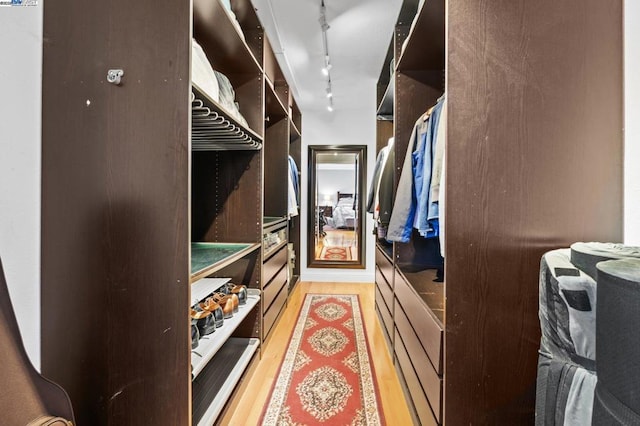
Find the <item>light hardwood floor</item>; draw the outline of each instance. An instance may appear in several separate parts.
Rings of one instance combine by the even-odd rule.
[[[288,305],[264,346],[261,359],[249,373],[232,405],[220,423],[227,425],[257,425],[282,361],[305,294],[309,293],[328,294],[359,294],[362,312],[379,390],[383,412],[388,425],[412,425],[411,417],[382,333],[375,310],[374,299],[374,283],[329,283],[301,282],[296,287],[289,300]]]

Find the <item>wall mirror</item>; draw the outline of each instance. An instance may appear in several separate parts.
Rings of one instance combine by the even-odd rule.
[[[317,145],[309,147],[309,154],[308,229],[308,267],[345,268],[356,268],[361,269],[365,267],[364,251],[364,188],[366,176],[366,145]]]

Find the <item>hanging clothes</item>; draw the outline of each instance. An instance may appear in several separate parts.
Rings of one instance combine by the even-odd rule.
[[[290,155],[288,158],[289,175],[288,173],[288,215],[291,217],[298,215],[299,197],[299,190],[298,169],[294,159]]]
[[[433,170],[437,149],[439,119],[444,105],[444,96],[437,100],[436,106],[431,108],[416,121],[409,142],[403,166],[389,223],[387,239],[391,241],[409,242],[414,227],[421,235],[427,237],[435,237],[439,236],[438,215],[438,207],[437,202],[431,202]],[[442,161],[439,153],[438,161]],[[441,182],[439,176],[437,185]]]
[[[386,238],[388,228],[393,206],[393,188],[395,168],[395,149],[390,148],[381,174],[378,192],[378,207],[376,213],[374,213],[377,223],[377,232],[378,238]]]
[[[394,137],[389,139],[387,146],[383,147],[378,154],[375,165],[373,177],[370,185],[366,207],[366,211],[373,214],[376,210],[378,202],[378,197],[381,175],[387,160],[388,154],[393,144]]]

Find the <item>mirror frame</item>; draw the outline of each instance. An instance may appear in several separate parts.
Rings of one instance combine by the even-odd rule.
[[[366,226],[365,213],[366,196],[365,191],[366,185],[367,145],[309,145],[308,150],[308,176],[307,209],[308,213],[307,226],[307,267],[312,268],[331,268],[366,269],[365,230]],[[316,154],[321,153],[332,153],[335,152],[356,154],[360,159],[357,174],[358,181],[357,194],[358,200],[357,204],[358,230],[357,236],[358,240],[358,260],[335,261],[315,259],[315,241],[316,199],[315,192],[317,177],[317,169]]]

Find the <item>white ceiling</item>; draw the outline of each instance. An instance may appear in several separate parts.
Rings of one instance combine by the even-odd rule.
[[[327,32],[328,49],[332,67],[330,72],[335,113],[345,110],[362,109],[364,102],[372,102],[375,98],[371,83],[377,81],[393,33],[393,29],[402,0],[325,0],[327,22],[330,26]],[[293,93],[303,113],[326,109],[328,104],[326,96],[327,78],[320,72],[325,62],[320,21],[320,0],[252,0],[285,75],[292,86]]]

